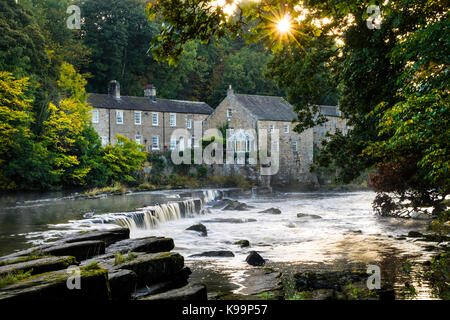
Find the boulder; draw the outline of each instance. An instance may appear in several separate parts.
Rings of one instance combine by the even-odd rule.
[[[106,246],[108,246],[120,240],[129,239],[130,230],[126,228],[116,228],[111,230],[99,231],[94,231],[83,234],[81,234],[64,239],[65,243],[70,243],[86,241],[99,240],[104,242]]]
[[[224,199],[220,204],[216,204],[215,208],[222,208],[222,210],[240,211],[244,211],[254,207],[252,207],[247,205],[247,204],[240,202],[236,200]]]
[[[108,273],[110,290],[111,292],[111,296],[113,300],[129,300],[136,291],[137,277],[136,273],[130,270],[115,270]]]
[[[260,213],[264,213],[277,214],[281,214],[281,211],[277,208],[271,208],[258,212]]]
[[[148,237],[139,239],[128,239],[117,242],[110,246],[106,248],[106,253],[114,253],[118,252],[122,253],[133,252],[140,252],[151,253],[166,252],[171,251],[174,247],[174,243],[173,239],[169,238],[161,237],[156,237],[152,236]]]
[[[207,291],[205,286],[200,284],[190,284],[178,289],[174,289],[166,292],[142,298],[142,300],[201,300],[207,300]]]
[[[190,230],[199,232],[201,235],[202,236],[207,236],[207,228],[202,224],[196,224],[186,229],[186,230]]]
[[[265,260],[255,251],[251,251],[249,255],[247,256],[246,261],[249,264],[253,266],[262,266],[265,264]]]
[[[110,300],[110,293],[108,281],[108,271],[101,268],[90,269],[86,268],[80,268],[80,288],[69,289],[68,284],[74,276],[74,274],[64,270],[50,272],[33,276],[7,286],[0,289],[0,301],[17,302],[26,302],[40,300],[62,301],[97,300]]]
[[[232,253],[234,252],[224,250],[221,250],[217,251],[211,251],[203,252],[199,254],[195,254],[190,256],[191,257],[232,257],[236,256]]]
[[[88,241],[69,243],[61,244],[57,244],[53,246],[47,248],[40,251],[40,253],[49,255],[60,256],[73,256],[79,261],[85,260],[98,255],[105,253],[105,242],[97,240],[92,241]]]
[[[413,238],[419,237],[423,237],[423,234],[419,232],[415,231],[411,231],[408,233],[408,237],[415,237]]]
[[[0,267],[0,277],[4,276],[8,274],[20,272],[29,272],[33,275],[53,271],[64,269],[71,265],[77,265],[78,263],[75,258],[71,256],[54,257],[48,256],[50,257],[43,257],[41,258],[23,262],[6,264],[6,265]]]
[[[304,218],[318,219],[322,219],[322,217],[318,215],[310,214],[299,213],[298,212],[297,217],[301,218],[306,217]]]
[[[132,260],[113,267],[112,269],[130,270],[136,273],[137,277],[137,283],[139,286],[152,284],[170,279],[175,274],[181,271],[184,266],[184,258],[179,253],[171,252],[165,252],[161,253],[157,253],[143,254],[138,256]]]
[[[237,245],[238,245],[243,248],[244,247],[248,247],[250,246],[250,242],[247,240],[239,240],[237,241],[232,244]]]

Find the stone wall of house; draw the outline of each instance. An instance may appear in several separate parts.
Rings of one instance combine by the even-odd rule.
[[[230,129],[242,129],[247,130],[251,129],[255,130],[257,125],[257,118],[237,103],[236,98],[232,95],[228,95],[219,105],[209,117],[205,121],[204,129],[218,128],[228,123]],[[231,117],[227,117],[227,110],[231,110]]]
[[[135,110],[122,110],[98,108],[99,114],[99,122],[92,124],[104,142],[113,144],[117,143],[117,133],[134,141],[138,135],[140,138],[140,143],[146,146],[146,151],[159,150],[163,150],[164,146],[167,150],[170,146],[170,141],[172,133],[177,129],[187,129],[187,119],[191,119],[191,129],[188,129],[194,136],[194,124],[196,120],[201,125],[208,115],[202,114],[194,114],[174,113],[176,121],[175,126],[170,126],[170,113],[163,112],[143,111],[137,111],[141,113],[141,124],[135,124]],[[123,111],[123,124],[117,124],[117,111]],[[159,145],[156,149],[152,147],[152,137],[158,136]],[[158,124],[154,125],[152,119],[152,114],[157,114],[158,118]],[[201,139],[202,129],[201,127],[197,135],[201,136],[195,139]],[[189,142],[185,139],[186,147]],[[179,136],[176,142],[179,143]]]
[[[326,139],[326,133],[328,132],[332,134],[334,134],[338,128],[343,134],[347,134],[349,128],[347,125],[347,120],[340,118],[341,117],[326,116],[326,117],[328,121],[325,123],[321,125],[314,127],[314,145],[318,146],[319,148],[322,140]]]

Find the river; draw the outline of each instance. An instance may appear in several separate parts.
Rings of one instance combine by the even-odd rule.
[[[153,235],[173,238],[176,246],[175,251],[180,252],[194,272],[191,277],[206,283],[214,291],[242,292],[245,287],[245,271],[250,267],[244,262],[249,250],[255,250],[268,260],[268,265],[278,269],[285,273],[307,270],[324,270],[328,268],[377,265],[381,268],[382,278],[397,287],[404,285],[405,277],[401,273],[402,265],[408,260],[416,263],[418,273],[422,262],[430,259],[434,252],[426,248],[429,244],[410,238],[405,239],[401,237],[412,230],[424,232],[428,222],[419,220],[409,220],[394,218],[382,218],[373,214],[371,204],[375,194],[369,191],[353,192],[276,192],[272,194],[256,195],[249,192],[235,192],[228,190],[172,190],[166,191],[143,192],[90,199],[68,197],[64,193],[12,195],[0,196],[0,255],[4,255],[30,246],[53,241],[67,234],[96,229],[109,228],[118,224],[130,228],[132,237],[141,237]],[[213,208],[214,199],[228,193],[254,208],[245,211],[230,211]],[[236,257],[230,258],[194,258],[190,255],[212,250],[231,250]],[[415,298],[422,299],[431,298],[431,289],[426,282],[409,279],[416,288],[418,294]],[[185,229],[196,223],[203,223],[208,228],[208,237],[201,237],[195,232]],[[251,248],[240,248],[232,243],[243,239],[250,240]],[[271,207],[280,208],[281,214],[259,213]],[[196,210],[193,198],[201,198],[203,210]],[[297,217],[299,213],[316,216]],[[173,205],[169,203],[182,203],[182,207]]]

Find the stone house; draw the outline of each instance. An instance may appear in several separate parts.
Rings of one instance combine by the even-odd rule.
[[[144,91],[144,97],[120,96],[120,84],[116,81],[110,81],[107,94],[97,94],[93,93],[89,95],[88,102],[92,107],[92,123],[102,140],[103,145],[117,143],[116,134],[120,134],[145,146],[147,151],[158,151],[174,149],[178,146],[182,149],[192,145],[197,146],[202,136],[194,136],[194,122],[201,123],[213,112],[212,108],[204,102],[200,102],[160,99],[156,97],[156,88],[149,84]],[[171,135],[177,129],[188,129],[192,135],[192,140],[181,138],[177,140],[171,139]]]
[[[314,127],[314,145],[320,149],[320,144],[322,140],[327,139],[326,136],[327,132],[334,134],[338,130],[345,135],[347,134],[350,128],[347,124],[346,120],[342,118],[341,112],[337,106],[319,106],[319,109],[322,115],[324,115],[328,121],[321,125]]]
[[[204,125],[205,129],[215,128],[227,125],[234,133],[227,138],[227,151],[231,148],[236,152],[251,152],[258,149],[258,135],[265,129],[268,135],[276,129],[279,134],[279,141],[272,146],[273,150],[279,152],[279,170],[277,174],[271,177],[271,184],[312,184],[316,183],[314,176],[308,171],[313,160],[314,133],[313,129],[309,129],[299,134],[293,130],[295,126],[292,122],[296,117],[291,104],[281,97],[239,94],[235,94],[230,86],[226,97],[205,121]]]

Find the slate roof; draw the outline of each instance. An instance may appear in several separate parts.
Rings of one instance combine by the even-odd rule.
[[[253,95],[235,94],[237,101],[243,106],[251,112],[260,120],[288,121],[292,121],[297,115],[293,112],[293,106],[282,97]]]
[[[282,97],[270,96],[235,94],[235,96],[238,102],[252,113],[260,120],[285,121],[291,121],[298,116],[293,111],[293,106]],[[326,116],[339,117],[337,106],[319,106],[320,112]]]
[[[209,105],[203,102],[184,101],[180,100],[161,99],[157,98],[155,102],[151,101],[148,97],[141,97],[121,96],[120,100],[115,99],[111,96],[107,94],[99,94],[91,93],[89,96],[88,101],[92,106],[94,108],[117,109],[122,110],[136,110],[145,111],[166,112],[181,113],[204,114],[210,114],[214,111]]]

